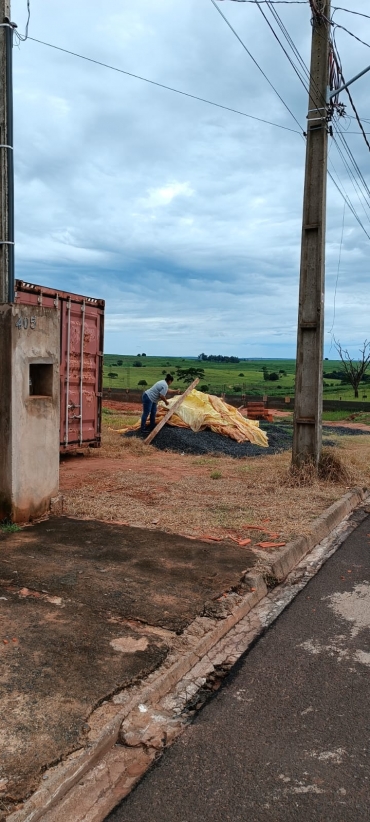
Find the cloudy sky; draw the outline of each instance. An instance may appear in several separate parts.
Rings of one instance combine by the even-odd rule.
[[[15,159],[16,175],[16,277],[106,300],[106,353],[198,355],[201,351],[250,357],[295,357],[305,142],[295,121],[209,0],[75,0],[31,0],[29,36],[285,127],[279,128],[200,102],[28,40],[14,50]],[[328,198],[325,355],[336,357],[333,335],[355,354],[369,332],[369,239],[329,179]],[[308,96],[255,4],[225,1],[218,4],[304,130]],[[311,32],[309,3],[275,5],[305,62],[309,61]],[[362,196],[363,184],[350,177],[334,143],[330,144],[330,170],[347,193],[365,229],[370,235],[370,210]],[[370,64],[370,49],[337,28],[336,38],[346,80]],[[346,118],[338,124],[370,188],[369,152],[354,120]],[[352,85],[355,104],[370,133],[369,73]],[[338,10],[333,19],[370,43],[370,20]],[[26,0],[12,0],[12,18],[23,33],[26,21]],[[368,0],[344,0],[343,6],[370,14]]]

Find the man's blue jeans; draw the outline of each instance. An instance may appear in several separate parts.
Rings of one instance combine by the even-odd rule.
[[[143,434],[146,433],[146,421],[150,413],[150,431],[155,427],[155,420],[157,408],[157,404],[151,401],[148,395],[144,392],[142,396],[143,410],[141,421],[141,431]]]

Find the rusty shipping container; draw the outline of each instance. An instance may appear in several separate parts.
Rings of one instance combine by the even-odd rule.
[[[82,446],[99,447],[101,443],[102,377],[103,369],[104,300],[91,298],[15,280],[15,304],[40,305],[60,311],[60,446],[61,452],[75,449]]]

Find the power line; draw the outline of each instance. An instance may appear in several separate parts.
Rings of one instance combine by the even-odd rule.
[[[257,0],[258,4],[261,5],[269,3],[273,3],[275,5],[306,5],[308,0]],[[256,0],[232,0],[233,2],[246,3],[255,3]],[[220,2],[223,0],[217,0]]]
[[[355,188],[357,187],[367,206],[370,210],[370,203],[368,199],[370,196],[370,192],[366,182],[352,153],[342,133],[338,129],[335,133],[339,138],[346,153],[349,159],[347,160],[338,144],[334,134],[333,136],[333,140],[338,152],[340,155]],[[355,174],[349,164],[350,162],[355,170]],[[361,188],[360,182],[364,186],[364,192]],[[356,177],[356,174],[359,176],[360,183]]]
[[[343,212],[341,233],[339,253],[336,280],[334,292],[333,313],[332,325],[328,333],[332,333],[333,331],[335,321],[336,309],[336,300],[337,288],[339,276],[341,260],[343,241],[344,232],[345,216],[346,203],[344,200],[343,208]]]
[[[299,122],[289,107],[285,102],[277,90],[273,85],[265,73],[242,40],[216,3],[215,0],[211,0],[212,4],[223,19],[234,35],[238,40],[248,55],[252,60],[264,77],[268,83],[285,107],[300,128],[302,132],[304,131]]]
[[[30,40],[43,45],[81,59],[133,78],[178,94],[239,115],[297,134],[301,134],[303,132],[273,122],[268,120],[251,115],[239,110],[218,103],[184,91],[133,73],[80,54],[35,38],[28,36],[28,40]]]
[[[337,30],[338,28],[343,30],[352,37],[362,44],[369,48],[370,48],[370,44],[360,38],[352,32],[345,27],[340,24],[336,23],[333,22],[332,24]]]
[[[368,15],[364,13],[349,9],[341,7],[335,7],[334,6],[333,11],[342,11],[356,15],[369,19],[370,19],[370,15]]]
[[[299,73],[298,69],[294,63],[280,40],[273,27],[260,5],[259,0],[254,0],[255,3],[266,22],[283,51],[298,77],[300,81],[304,87],[307,94],[309,90],[307,84]],[[269,8],[271,3],[267,2]],[[269,9],[273,12],[275,10]]]
[[[329,169],[327,170],[328,175],[334,184],[343,199],[369,240],[370,240],[370,234],[366,230],[351,201],[344,188],[343,184],[340,183],[340,179],[334,165],[330,159],[329,161],[332,167],[339,180],[339,184],[335,179]],[[343,190],[339,187],[342,186]]]
[[[357,121],[360,128],[366,144],[370,152],[370,144],[368,140],[367,139],[366,133],[363,126],[359,116],[356,108],[351,94],[348,87],[347,86],[346,91],[348,96],[353,110]]]
[[[27,0],[27,18],[24,35],[21,35],[17,29],[14,29],[14,33],[18,41],[22,41],[23,42],[27,40],[28,38],[28,31],[31,11],[30,10],[30,0]]]

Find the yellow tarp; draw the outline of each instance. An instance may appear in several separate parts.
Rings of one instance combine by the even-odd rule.
[[[249,441],[262,447],[268,447],[268,440],[266,434],[259,427],[258,421],[247,419],[235,408],[214,395],[210,395],[193,389],[170,419],[167,424],[179,427],[188,427],[197,432],[208,428],[215,432],[241,442]],[[163,403],[159,403],[156,418],[156,424],[162,419],[168,409]],[[168,400],[169,407],[179,398],[175,396]],[[133,427],[133,429],[140,427],[140,422]]]

